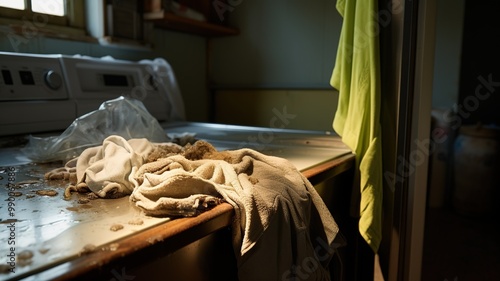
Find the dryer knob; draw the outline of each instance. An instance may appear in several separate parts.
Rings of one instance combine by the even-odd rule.
[[[56,72],[52,70],[49,70],[45,75],[45,82],[48,87],[54,90],[56,90],[60,88],[62,84],[62,79],[61,75]]]

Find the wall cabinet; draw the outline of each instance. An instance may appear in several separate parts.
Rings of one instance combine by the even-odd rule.
[[[199,35],[209,37],[227,36],[236,35],[240,32],[238,29],[218,24],[208,22],[204,22],[191,19],[176,15],[170,12],[164,12],[163,18],[146,20],[147,21],[151,21],[155,27],[161,28],[169,30],[177,31]]]
[[[144,21],[152,23],[155,27],[170,30],[194,34],[207,37],[230,36],[240,34],[238,29],[227,25],[227,14],[233,7],[225,1],[218,0],[214,1],[205,0],[199,1],[190,0],[170,1],[146,1],[144,9]],[[162,2],[159,4],[154,4],[158,2]]]

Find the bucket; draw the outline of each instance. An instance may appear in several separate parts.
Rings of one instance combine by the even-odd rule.
[[[493,127],[478,126],[465,126],[461,127],[454,143],[454,189],[452,199],[452,203],[455,211],[461,214],[469,216],[490,216],[498,213],[498,209],[497,205],[500,183],[500,129]]]

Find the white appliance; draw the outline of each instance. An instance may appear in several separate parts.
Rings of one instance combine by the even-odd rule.
[[[41,55],[0,52],[0,136],[63,130],[69,126],[73,120],[84,114],[97,109],[102,102],[121,96],[128,96],[142,101],[150,113],[160,121],[182,120],[184,117],[182,100],[178,96],[177,86],[167,83],[175,78],[169,65],[164,61],[158,60],[152,61],[146,60],[139,62],[127,61],[110,58],[96,58],[81,56],[49,55]],[[174,89],[167,94],[167,87]],[[172,106],[175,101],[176,107]],[[172,101],[173,96],[176,100]]]

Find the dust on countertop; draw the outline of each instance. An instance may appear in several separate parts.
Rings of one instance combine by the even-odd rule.
[[[37,195],[44,196],[54,196],[58,195],[58,192],[54,190],[48,189],[45,189],[41,190],[37,190],[36,193]]]
[[[115,232],[120,230],[124,228],[124,226],[120,224],[113,224],[110,228],[111,231],[115,231]]]

